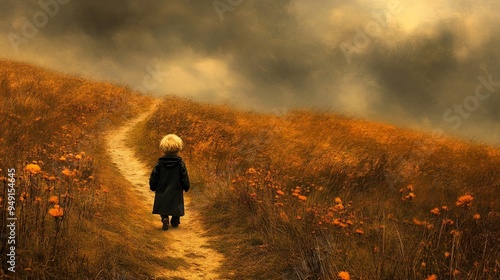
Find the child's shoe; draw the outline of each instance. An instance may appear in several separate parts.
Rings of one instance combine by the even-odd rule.
[[[177,228],[180,223],[180,217],[173,216],[171,221],[172,227]]]
[[[169,223],[168,218],[164,218],[162,221],[163,223],[162,230],[168,230],[169,226]]]

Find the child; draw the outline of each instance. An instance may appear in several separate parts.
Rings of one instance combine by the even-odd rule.
[[[156,192],[154,201],[153,214],[160,214],[163,223],[162,230],[168,230],[169,222],[169,216],[172,216],[171,223],[172,227],[177,227],[180,223],[180,216],[184,216],[184,206],[183,191],[188,192],[190,185],[187,170],[182,158],[178,156],[178,152],[182,150],[183,144],[181,138],[174,134],[167,134],[160,142],[160,148],[164,155],[163,157],[159,158],[158,162],[155,166],[151,174],[149,182],[151,190]]]

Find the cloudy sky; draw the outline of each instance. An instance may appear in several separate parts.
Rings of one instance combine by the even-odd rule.
[[[247,109],[268,111],[280,114],[299,107],[313,108],[402,125],[430,129],[437,128],[470,138],[500,143],[500,20],[500,0],[405,0],[393,1],[371,0],[311,0],[307,1],[291,0],[261,1],[249,0],[138,0],[1,0],[0,19],[0,57],[25,61],[76,75],[125,84],[151,95],[175,94],[206,102],[223,102]]]

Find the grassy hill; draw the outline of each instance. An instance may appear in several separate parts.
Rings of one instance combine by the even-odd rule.
[[[182,152],[193,182],[193,202],[203,214],[204,223],[217,242],[217,248],[227,256],[223,276],[229,279],[337,279],[349,274],[351,279],[427,279],[498,279],[500,247],[500,215],[498,190],[500,185],[500,150],[490,147],[327,113],[297,111],[281,116],[239,111],[225,106],[208,105],[168,96],[153,116],[135,129],[135,138],[130,139],[141,158],[152,166],[158,156],[158,142],[166,133],[178,133],[184,140],[187,148]],[[9,170],[16,168],[16,275],[20,278],[144,279],[150,277],[156,266],[176,268],[176,260],[156,258],[150,254],[163,240],[144,229],[139,221],[154,219],[150,212],[141,210],[141,202],[131,191],[131,187],[111,164],[104,146],[104,133],[136,115],[149,106],[152,100],[137,94],[125,87],[68,76],[17,62],[0,61],[0,184],[0,208],[8,209]],[[7,273],[7,236],[3,234],[0,250],[3,273]],[[1,211],[0,224],[5,227],[10,211]]]
[[[136,130],[137,138],[130,140],[144,160],[153,165],[158,153],[158,142],[166,133],[176,133],[184,139],[186,148],[182,153],[198,192],[194,198],[212,235],[221,237],[220,250],[228,256],[226,263],[228,279],[336,279],[348,273],[352,279],[427,279],[495,279],[499,276],[500,236],[499,190],[500,184],[500,150],[459,140],[331,114],[297,110],[281,117],[270,115],[239,111],[223,106],[201,104],[180,98],[168,97],[150,120]]]
[[[15,239],[16,265],[14,274],[9,272],[6,257],[11,250],[7,242],[8,235],[3,234],[0,247],[2,274],[21,279],[143,279],[151,275],[157,265],[172,266],[169,260],[159,260],[152,257],[146,263],[143,258],[155,245],[162,241],[146,232],[137,221],[149,218],[151,214],[129,209],[140,208],[140,201],[130,192],[131,188],[109,161],[104,145],[104,133],[140,112],[151,103],[150,99],[139,95],[124,87],[67,76],[21,63],[0,60],[0,121],[2,125],[0,139],[0,201],[2,233],[6,232],[7,218],[11,217],[7,207],[14,206],[17,219]],[[15,203],[9,204],[8,194],[11,177],[15,179]]]

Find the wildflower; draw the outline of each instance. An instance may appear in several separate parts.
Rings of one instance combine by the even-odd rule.
[[[290,221],[288,215],[284,212],[282,211],[281,210],[279,215],[282,220],[286,222],[289,222]]]
[[[430,212],[435,215],[440,215],[440,209],[438,207],[434,207],[436,208],[433,208]]]
[[[28,198],[30,196],[25,192],[23,191],[20,196],[19,199],[21,202],[22,202]]]
[[[340,197],[336,197],[334,200],[335,203],[337,204],[341,204],[342,202],[341,198]]]
[[[57,196],[52,196],[49,198],[49,202],[57,205],[58,203],[59,205],[59,197]]]
[[[282,190],[278,190],[275,192],[279,195],[284,195],[285,194]]]
[[[41,172],[41,169],[39,165],[37,164],[29,164],[25,167],[26,168],[24,169],[32,174],[37,174]]]
[[[449,258],[451,254],[449,253],[451,252],[446,251],[444,254],[445,258]]]
[[[361,235],[365,234],[363,233],[365,232],[361,229],[356,229],[355,232]]]
[[[447,225],[453,225],[454,223],[454,221],[450,219],[443,219],[442,224]]]
[[[449,210],[448,206],[443,206],[440,208],[444,211],[448,211]]]
[[[457,230],[452,230],[451,229],[450,234],[456,236],[460,236],[460,232]]]
[[[64,211],[57,203],[54,207],[49,210],[49,214],[54,217],[56,218],[58,217],[62,217],[64,215]]]
[[[298,199],[302,201],[306,201],[307,199],[307,197],[302,195],[300,195],[299,194]]]
[[[75,156],[75,159],[79,160],[82,159],[82,156],[79,154]]]
[[[342,280],[350,280],[350,275],[349,273],[345,271],[341,271],[340,273],[339,271],[338,277]]]
[[[433,274],[429,276],[425,279],[428,280],[437,280],[437,276],[434,274]]]
[[[335,205],[334,209],[338,211],[340,211],[344,209],[344,208],[343,204],[339,203],[340,204]]]
[[[414,190],[414,189],[413,185],[409,185],[408,184],[407,189],[409,192],[413,192]]]
[[[42,200],[42,198],[38,196],[35,197],[35,202],[41,202]]]
[[[59,161],[63,161],[62,162],[66,161],[66,157],[62,156],[59,158]]]
[[[466,208],[471,206],[473,199],[474,199],[472,195],[471,194],[467,194],[462,196],[461,196],[457,199],[456,204],[457,206]]]
[[[473,219],[475,220],[479,220],[481,218],[480,214],[477,213],[473,215]]]
[[[69,177],[69,176],[73,176],[75,175],[74,172],[70,171],[70,170],[66,168],[62,170],[62,174]]]

